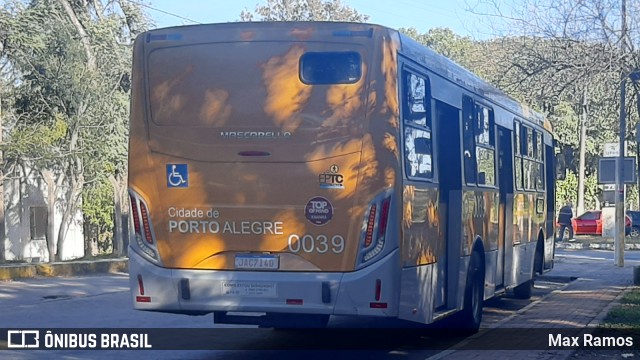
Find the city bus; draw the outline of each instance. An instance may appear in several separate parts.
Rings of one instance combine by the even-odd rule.
[[[135,309],[195,315],[212,314],[215,323],[259,325],[265,327],[324,327],[331,315],[400,319],[407,324],[429,324],[445,318],[460,328],[479,329],[484,300],[500,295],[530,298],[535,276],[553,268],[554,155],[552,129],[544,118],[458,65],[395,30],[372,24],[316,22],[266,22],[198,25],[151,30],[137,37],[134,48],[129,149],[129,190],[131,206],[131,238],[129,256],[131,296]]]

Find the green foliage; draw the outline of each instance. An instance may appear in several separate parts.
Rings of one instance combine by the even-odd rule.
[[[256,5],[254,14],[245,8],[240,15],[240,21],[335,21],[358,22],[366,22],[370,16],[361,14],[356,10],[342,3],[342,0],[267,0],[267,5]]]
[[[470,38],[457,35],[450,28],[434,28],[429,30],[423,34],[419,34],[415,28],[400,28],[399,31],[403,33],[424,45],[458,63],[465,67],[469,68],[473,60],[474,44]]]
[[[638,305],[640,305],[640,289],[636,289],[625,293],[622,298],[620,302],[623,304]]]
[[[605,328],[619,328],[626,329],[631,328],[636,329],[640,328],[640,290],[636,287],[625,293],[621,300],[621,304],[617,305],[610,310],[600,327]]]
[[[97,245],[98,254],[112,253],[113,243],[114,216],[113,187],[109,181],[102,181],[102,182],[91,184],[83,188],[83,197],[82,210],[86,229],[88,230],[85,236]]]
[[[640,306],[624,305],[619,305],[609,311],[600,327],[604,328],[627,329],[636,329],[640,328]]]
[[[83,189],[83,198],[82,209],[85,220],[94,225],[103,226],[109,229],[113,227],[113,187],[107,180],[106,181],[87,186]]]
[[[4,171],[19,168],[23,165],[38,172],[52,170],[64,195],[57,205],[64,211],[72,213],[80,202],[88,223],[99,226],[101,234],[113,233],[113,190],[108,180],[110,176],[126,177],[126,164],[129,104],[128,82],[130,78],[131,40],[150,23],[138,4],[126,1],[102,2],[69,2],[74,12],[72,16],[61,7],[62,1],[35,1],[8,0],[0,4],[0,75],[4,86],[0,88],[3,105],[3,125],[6,129],[5,140],[1,148],[4,152]],[[82,31],[89,37],[89,50],[82,43]],[[82,29],[78,29],[71,20],[73,16],[77,17]],[[89,53],[96,58],[96,67],[90,66]],[[82,202],[77,200],[78,193],[82,195]]]
[[[558,207],[562,206],[564,203],[569,202],[576,204],[577,200],[577,193],[578,179],[576,175],[572,172],[568,171],[565,180],[561,180],[556,182],[556,195],[557,203]]]

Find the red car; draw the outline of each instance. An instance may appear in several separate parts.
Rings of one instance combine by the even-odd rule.
[[[593,211],[588,211],[577,217],[572,219],[572,223],[575,235],[602,235],[602,229],[601,210],[591,210]],[[625,231],[626,235],[629,235],[631,227],[631,220],[628,214],[625,218]]]

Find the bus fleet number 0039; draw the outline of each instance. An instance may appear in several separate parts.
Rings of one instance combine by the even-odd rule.
[[[333,235],[330,240],[329,237],[325,235],[319,235],[315,236],[307,234],[307,235],[300,236],[296,234],[291,234],[288,239],[288,248],[290,252],[295,253],[305,252],[306,253],[311,253],[316,252],[322,254],[326,253],[330,251],[336,254],[339,254],[343,252],[345,247],[344,238],[340,235]]]

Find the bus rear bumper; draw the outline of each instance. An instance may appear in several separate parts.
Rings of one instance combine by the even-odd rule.
[[[141,310],[194,314],[214,312],[245,312],[344,315],[358,315],[392,317],[397,317],[398,311],[398,250],[394,251],[370,266],[353,272],[343,273],[315,272],[230,271],[169,269],[152,265],[130,248],[129,257],[129,269],[131,294],[134,308]]]

